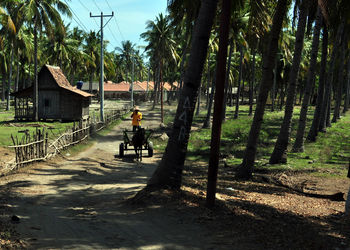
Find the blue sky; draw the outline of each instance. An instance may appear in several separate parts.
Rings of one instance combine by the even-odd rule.
[[[137,45],[145,45],[145,42],[140,38],[140,34],[145,31],[145,24],[147,20],[154,20],[159,13],[165,13],[166,11],[167,0],[61,0],[64,2],[68,3],[72,11],[73,16],[71,20],[64,18],[66,23],[71,22],[70,28],[77,27],[88,32],[91,30],[98,32],[100,28],[100,18],[90,18],[90,12],[94,15],[101,15],[101,13],[109,15],[114,11],[114,16],[104,28],[104,40],[108,40],[110,43],[107,50],[112,51],[116,46],[120,47],[123,40],[129,40]],[[104,18],[104,24],[108,21],[109,17]]]

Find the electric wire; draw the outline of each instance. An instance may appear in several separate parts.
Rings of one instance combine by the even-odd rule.
[[[123,41],[125,40],[125,39],[119,27],[117,20],[117,18],[114,19],[114,20],[118,30],[120,34]],[[107,0],[105,0],[105,1],[110,9],[112,11],[113,11],[111,6]]]
[[[82,5],[85,10],[87,10],[88,13],[92,12],[83,4],[81,0],[78,0],[81,5]],[[99,28],[99,26],[96,20],[94,18],[93,20],[98,28]]]
[[[73,14],[72,19],[73,17],[73,20],[77,23],[80,28],[86,32],[87,32],[88,29],[86,27],[76,14],[73,10],[69,5],[67,1],[65,0],[64,1],[67,5],[70,10]],[[76,20],[74,17],[74,16],[77,18]]]

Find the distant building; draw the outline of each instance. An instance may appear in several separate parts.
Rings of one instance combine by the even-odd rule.
[[[48,65],[44,65],[41,69],[38,75],[38,118],[44,120],[48,119],[61,120],[78,120],[88,116],[89,114],[89,107],[91,94],[88,93],[71,86],[60,68],[58,67]],[[33,118],[33,85],[30,87],[11,94],[15,97],[15,119],[20,120]]]

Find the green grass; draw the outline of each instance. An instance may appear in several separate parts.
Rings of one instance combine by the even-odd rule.
[[[319,175],[333,177],[345,177],[346,175],[350,158],[350,113],[327,129],[327,133],[320,133],[315,143],[305,143],[305,152],[299,153],[288,153],[288,160],[287,164],[268,165],[268,161],[273,149],[279,133],[282,120],[284,115],[283,111],[265,112],[264,120],[258,142],[257,161],[256,168],[275,170],[309,171]],[[229,166],[237,167],[241,164],[252,120],[248,115],[249,106],[240,106],[239,119],[232,119],[234,111],[234,107],[228,107],[227,112],[227,117],[229,117],[222,126],[222,132],[220,152],[224,159],[225,157]],[[187,159],[191,161],[209,161],[210,153],[211,129],[200,129],[191,133],[188,146]],[[300,107],[296,107],[294,111],[290,147],[293,145],[299,119]],[[199,116],[195,116],[193,122],[201,126],[205,118],[206,112],[204,109]],[[164,150],[167,142],[158,140],[154,142],[156,150]],[[308,112],[306,134],[311,126],[313,115],[313,109]],[[326,169],[330,172],[317,172],[317,169]]]
[[[13,111],[2,111],[0,114],[0,146],[6,146],[13,145],[12,141],[11,136],[12,135],[19,140],[21,140],[24,131],[28,130],[31,135],[39,128],[42,129],[44,126],[48,134],[50,139],[56,138],[60,134],[67,130],[67,129],[72,127],[73,122],[60,122],[56,121],[50,122],[26,122],[14,121],[14,115]]]

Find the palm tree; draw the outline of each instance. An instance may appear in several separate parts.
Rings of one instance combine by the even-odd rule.
[[[152,51],[153,56],[159,63],[160,84],[161,98],[161,122],[164,123],[163,100],[163,85],[162,81],[163,73],[163,67],[166,67],[165,63],[164,58],[172,58],[176,62],[178,56],[175,47],[176,43],[173,39],[173,31],[170,21],[169,16],[163,16],[163,14],[159,14],[159,16],[157,16],[155,21],[147,21],[146,26],[147,31],[141,34],[140,37],[149,42],[144,51]]]
[[[314,113],[312,124],[310,128],[309,132],[307,136],[307,140],[312,142],[316,141],[317,136],[320,123],[321,116],[321,112],[322,104],[325,99],[324,93],[325,91],[326,66],[327,62],[328,50],[328,31],[326,25],[323,25],[322,44],[322,54],[320,70],[319,77],[319,81],[317,94],[316,107]]]
[[[186,154],[188,141],[199,88],[202,73],[206,58],[210,33],[216,11],[217,4],[217,0],[203,0],[201,6],[194,30],[188,66],[185,76],[184,86],[179,101],[172,131],[164,154],[161,161],[153,175],[149,181],[147,187],[148,189],[161,188],[174,188],[179,189],[181,185],[182,173],[184,163]]]
[[[101,65],[99,63],[99,57],[100,39],[99,37],[95,32],[91,31],[90,33],[86,34],[85,41],[85,45],[84,43],[83,49],[84,53],[88,56],[85,59],[85,63],[88,72],[89,78],[89,92],[92,93],[92,83],[97,69],[97,65]]]
[[[222,10],[220,22],[219,47],[218,57],[217,72],[217,80],[214,109],[213,126],[211,138],[210,155],[208,174],[207,196],[206,203],[207,207],[213,207],[215,203],[215,199],[217,176],[219,157],[222,119],[223,113],[225,80],[226,78],[225,74],[229,74],[226,70],[226,62],[228,42],[230,21],[231,0],[223,0],[222,5]]]
[[[256,109],[251,127],[248,138],[248,140],[244,155],[243,161],[237,173],[237,177],[244,178],[251,178],[257,149],[257,143],[259,136],[264,114],[267,99],[269,91],[272,86],[272,82],[273,70],[278,47],[278,42],[283,21],[287,11],[288,0],[279,0],[277,5],[273,19],[269,40],[268,47],[268,54],[264,57],[263,68],[263,73],[258,96]]]
[[[319,131],[321,131],[325,132],[327,126],[329,122],[330,111],[331,101],[331,92],[334,74],[336,58],[340,45],[341,41],[341,37],[343,33],[344,27],[344,22],[343,22],[338,26],[337,30],[336,35],[334,39],[334,43],[331,56],[329,63],[329,67],[326,80],[325,87],[324,101],[323,101],[320,114],[320,118]]]
[[[121,41],[122,46],[121,47],[117,47],[114,49],[120,53],[120,57],[123,62],[124,62],[124,66],[126,77],[125,81],[129,81],[129,73],[131,70],[133,58],[136,50],[135,47],[137,46],[130,41],[131,40]]]
[[[295,142],[293,146],[293,152],[304,152],[304,134],[305,130],[307,113],[310,100],[311,92],[314,86],[315,79],[315,75],[317,59],[319,44],[320,31],[322,23],[322,17],[320,8],[318,8],[317,13],[316,23],[314,28],[312,48],[311,56],[310,60],[310,64],[307,77],[307,83],[305,87],[303,100],[302,107],[300,113],[299,121],[296,138]]]
[[[296,34],[296,38],[295,49],[291,71],[288,84],[288,89],[286,105],[285,113],[278,138],[276,142],[274,150],[269,160],[270,164],[274,164],[284,162],[286,162],[287,158],[286,152],[288,144],[291,131],[291,123],[293,114],[294,104],[296,89],[296,83],[298,75],[304,42],[304,38],[307,16],[309,5],[310,0],[303,0],[300,7],[300,11],[297,30]]]
[[[63,23],[60,14],[60,12],[70,17],[71,17],[71,13],[68,6],[60,0],[24,0],[22,7],[20,8],[20,12],[24,14],[28,22],[32,23],[33,21],[34,27],[34,77],[33,100],[33,118],[36,122],[38,119],[38,55],[38,39],[37,41],[38,31],[40,34],[44,26],[45,31],[48,36],[52,36],[53,26],[58,27],[62,27]]]
[[[15,22],[17,13],[18,13],[16,9],[16,2],[12,1],[6,1],[5,6],[7,10],[7,12],[6,13],[4,9],[0,9],[1,24],[3,28],[0,31],[0,32],[4,38],[5,37],[7,41],[9,50],[10,58],[10,60],[8,66],[8,71],[9,75],[8,76],[7,97],[7,101],[6,110],[10,110],[10,97],[12,77],[13,66],[14,56],[14,49],[16,40],[17,30]],[[3,77],[4,79],[4,74]]]
[[[348,44],[347,46],[348,40],[347,31],[346,26],[343,33],[341,48],[341,52],[342,50],[344,52],[340,54],[338,70],[338,77],[337,86],[335,94],[335,99],[336,99],[332,121],[333,122],[337,122],[337,121],[340,117],[340,109],[343,92],[344,80],[345,53],[348,49]]]

